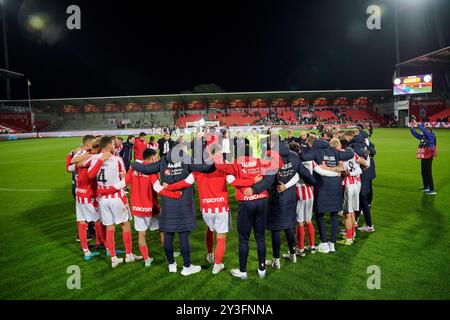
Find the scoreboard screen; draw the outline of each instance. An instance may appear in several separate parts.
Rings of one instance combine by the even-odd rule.
[[[393,95],[406,95],[413,94],[432,93],[432,74],[425,74],[423,75],[416,75],[404,77],[400,77],[395,79],[393,85]]]

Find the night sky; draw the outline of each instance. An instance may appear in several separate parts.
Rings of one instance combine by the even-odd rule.
[[[390,88],[395,64],[395,49],[393,0],[242,1],[125,1],[5,0],[7,14],[10,69],[27,75],[32,82],[32,98],[45,98],[178,93],[182,90],[191,90],[196,84],[215,83],[227,91],[322,90],[335,89],[369,89]],[[402,61],[450,45],[450,0],[395,0],[401,3],[402,8],[399,12],[400,50]],[[81,9],[81,31],[66,30],[66,6],[77,3]],[[381,30],[368,30],[366,9],[371,3],[382,6]],[[27,24],[30,14],[46,14],[46,27],[40,32],[32,31]],[[25,80],[12,80],[12,94],[15,99],[27,98]],[[0,97],[5,98],[4,82],[0,86]],[[0,61],[3,68],[3,49]],[[437,30],[441,32],[440,42]]]

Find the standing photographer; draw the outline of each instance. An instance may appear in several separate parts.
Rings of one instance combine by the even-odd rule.
[[[433,158],[437,156],[436,149],[436,135],[432,132],[432,128],[430,124],[423,125],[416,122],[413,117],[413,121],[409,124],[412,135],[416,138],[420,140],[419,145],[417,151],[417,158],[421,160],[421,171],[423,182],[423,188],[419,189],[427,195],[436,195],[434,188],[432,173],[432,164]],[[419,128],[422,133],[417,132],[415,128]]]

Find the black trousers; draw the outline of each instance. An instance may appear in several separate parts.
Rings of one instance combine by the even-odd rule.
[[[179,238],[180,248],[183,259],[183,266],[188,267],[191,265],[190,260],[190,244],[189,240],[190,232],[186,230],[186,232],[178,232]],[[175,262],[174,255],[174,242],[175,232],[164,232],[164,249],[167,260],[169,264],[173,264]]]
[[[430,188],[430,190],[434,190],[434,187],[432,173],[432,164],[433,158],[429,158],[431,159],[421,159],[421,171],[423,183],[423,187],[426,188]]]
[[[265,236],[267,209],[267,199],[258,199],[260,200],[246,201],[240,201],[238,208],[237,226],[239,237],[239,256],[240,272],[246,272],[248,254],[249,252],[249,240],[252,229],[253,229],[257,247],[259,270],[265,270],[266,249]]]
[[[330,212],[331,228],[330,238],[330,242],[335,243],[336,243],[337,234],[338,230],[339,222],[338,212]],[[321,242],[323,243],[327,242],[326,228],[324,220],[324,213],[316,213],[315,215],[320,237]]]
[[[283,230],[272,230],[272,246],[273,258],[280,258],[281,242],[281,231]],[[286,235],[287,240],[289,249],[290,254],[295,254],[295,235],[294,228],[289,228],[284,230]]]

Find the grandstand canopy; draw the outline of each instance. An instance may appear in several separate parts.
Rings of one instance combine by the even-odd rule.
[[[346,97],[350,99],[355,99],[361,97],[366,97],[370,100],[386,99],[392,96],[392,89],[369,89],[365,90],[339,90],[317,91],[281,91],[259,92],[246,92],[214,93],[192,94],[156,95],[118,96],[102,97],[69,98],[53,99],[37,99],[31,100],[35,105],[44,104],[50,106],[72,105],[77,106],[89,104],[99,105],[112,104],[122,105],[130,103],[145,104],[154,102],[166,106],[174,102],[187,104],[195,101],[199,101],[208,104],[217,101],[230,102],[237,100],[252,101],[258,99],[262,99],[268,101],[279,99],[291,100],[301,98],[312,100],[320,98],[331,100],[341,97]],[[13,102],[21,102],[19,101],[10,101]]]
[[[16,72],[4,69],[0,69],[0,78],[3,79],[12,79],[17,78],[24,77],[24,74],[23,74]]]
[[[450,67],[450,46],[438,50],[409,60],[400,63],[395,66],[397,67],[431,67],[442,67],[440,68]]]

